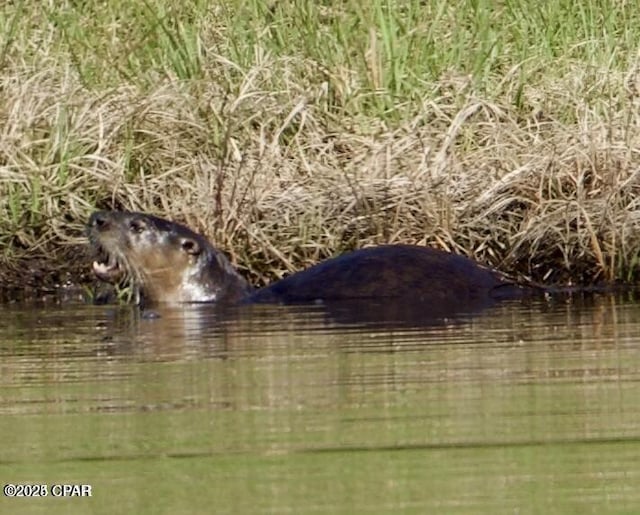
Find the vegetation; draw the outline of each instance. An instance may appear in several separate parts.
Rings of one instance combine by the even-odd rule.
[[[3,282],[25,281],[25,266],[48,270],[88,270],[83,224],[95,208],[143,210],[181,221],[207,234],[257,285],[347,249],[383,242],[409,242],[435,246],[465,254],[519,276],[547,282],[635,281],[640,243],[639,157],[640,139],[640,12],[633,2],[614,0],[558,1],[544,4],[519,0],[321,0],[317,1],[211,0],[109,0],[20,0],[0,5],[0,244]]]

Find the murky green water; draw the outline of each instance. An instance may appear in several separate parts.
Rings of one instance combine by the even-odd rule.
[[[640,305],[630,300],[600,296],[586,300],[504,304],[468,320],[422,328],[335,326],[319,308],[308,311],[262,306],[221,314],[207,306],[163,311],[159,319],[142,319],[135,309],[77,305],[57,306],[0,305],[0,479],[3,484],[44,484],[50,489],[47,499],[0,498],[0,513],[636,513],[640,512]],[[92,498],[51,498],[53,484],[90,484]]]

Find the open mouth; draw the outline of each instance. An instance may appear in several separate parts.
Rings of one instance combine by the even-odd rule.
[[[98,247],[97,252],[97,259],[93,261],[92,267],[95,275],[102,281],[113,283],[118,283],[125,277],[125,271],[115,256],[109,253],[103,247]]]

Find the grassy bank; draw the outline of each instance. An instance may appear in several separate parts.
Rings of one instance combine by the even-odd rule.
[[[380,242],[416,242],[463,253],[513,274],[547,282],[635,281],[640,238],[639,172],[640,124],[640,11],[631,3],[612,0],[560,1],[545,5],[519,0],[487,1],[410,0],[334,1],[184,0],[49,2],[26,0],[0,6],[0,244],[3,282],[24,281],[25,258],[43,273],[35,281],[65,276],[47,274],[47,270],[87,270],[82,224],[95,208],[122,208],[148,211],[182,221],[209,235],[255,283],[270,280],[344,250]]]

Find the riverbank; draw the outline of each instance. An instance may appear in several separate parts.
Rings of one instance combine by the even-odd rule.
[[[562,2],[542,8],[514,1],[453,3],[442,1],[374,2],[364,11],[358,2],[325,2],[323,6],[294,2],[152,2],[87,2],[80,11],[65,1],[47,6],[33,0],[2,6],[0,69],[2,135],[0,139],[0,278],[4,285],[84,283],[90,280],[83,225],[94,209],[133,209],[181,221],[210,237],[254,284],[262,284],[348,249],[387,242],[426,244],[464,254],[515,276],[551,284],[636,281],[640,241],[639,172],[640,114],[640,13],[631,5],[612,1]]]

